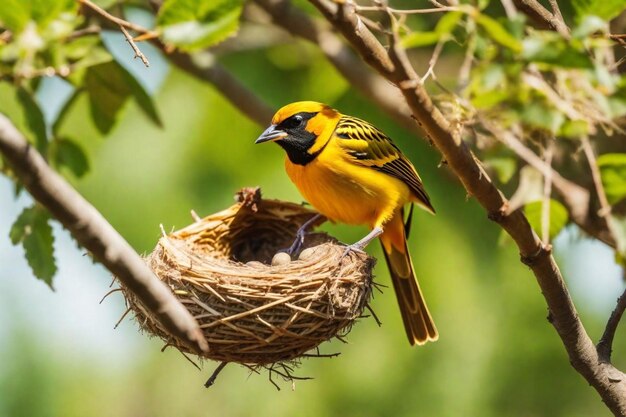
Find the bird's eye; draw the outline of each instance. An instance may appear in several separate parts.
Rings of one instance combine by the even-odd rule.
[[[285,120],[282,124],[285,128],[289,129],[296,128],[300,126],[304,120],[304,119],[301,115],[297,114]]]

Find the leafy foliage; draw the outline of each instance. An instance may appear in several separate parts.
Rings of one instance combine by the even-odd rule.
[[[52,279],[57,270],[54,255],[53,243],[54,239],[49,221],[49,214],[45,210],[37,205],[24,209],[13,225],[10,231],[10,238],[13,244],[16,245],[21,243],[25,251],[26,258],[35,276],[45,282],[52,288]]]
[[[509,187],[521,186],[523,163],[493,135],[482,128],[481,119],[487,119],[501,128],[518,134],[524,145],[541,155],[547,143],[572,143],[584,136],[593,138],[619,131],[619,118],[626,115],[626,79],[616,68],[616,62],[610,58],[614,44],[609,38],[609,22],[626,8],[623,1],[577,0],[572,3],[577,17],[569,38],[549,30],[538,30],[519,13],[517,17],[507,17],[483,1],[461,2],[453,11],[398,19],[406,48],[442,47],[456,55],[453,62],[464,62],[457,87],[449,89],[446,81],[437,84],[443,91],[437,98],[437,103],[449,119],[458,125],[463,139],[475,145],[478,155],[499,181]],[[0,111],[5,113],[51,163],[63,173],[78,178],[85,176],[90,168],[89,159],[77,135],[64,132],[66,117],[78,103],[88,101],[91,123],[103,137],[111,133],[132,100],[154,125],[162,126],[161,118],[154,97],[160,83],[152,68],[137,70],[130,65],[132,51],[116,27],[102,25],[100,18],[81,13],[75,0],[41,0],[31,1],[5,0],[0,7]],[[164,0],[158,12],[134,2],[98,0],[97,4],[120,17],[143,16],[148,20],[139,22],[161,38],[155,45],[138,44],[141,49],[150,49],[163,58],[173,48],[192,53],[215,46],[239,30],[243,0]],[[618,204],[626,198],[623,154],[609,154],[597,159],[610,204]],[[268,49],[263,57],[288,71],[309,66],[312,73],[322,74],[322,65],[307,58],[285,58],[286,48]],[[558,233],[569,220],[565,208],[555,200],[550,203],[551,235]],[[305,91],[339,100],[350,88],[343,80],[336,93],[327,82]],[[540,202],[525,199],[525,211],[535,228],[540,228]],[[46,92],[51,80],[63,86],[63,97],[53,97]],[[41,218],[27,212],[18,224],[43,224]],[[302,53],[302,44],[291,44],[291,54]],[[208,54],[199,53],[193,58],[207,61]],[[93,24],[99,24],[99,31],[89,31]],[[2,167],[2,172],[11,176],[9,167]],[[41,243],[46,233],[39,233]],[[299,64],[289,67],[291,60]]]
[[[72,140],[65,138],[61,138],[54,141],[55,148],[53,152],[55,165],[60,168],[65,166],[75,177],[79,178],[85,175],[90,170],[89,161],[82,147]]]
[[[626,9],[626,3],[622,0],[573,0],[572,4],[578,16],[594,15],[608,21],[618,16],[622,11]]]
[[[89,97],[92,117],[97,128],[104,134],[109,133],[116,121],[119,113],[128,99],[133,96],[141,108],[156,124],[160,125],[161,123],[154,103],[142,86],[120,65],[115,60],[89,67],[85,79],[85,89]]]
[[[603,186],[610,204],[616,204],[625,199],[626,197],[626,154],[620,153],[610,153],[599,156],[597,162],[600,169]]]
[[[453,31],[460,21],[464,14],[460,12],[452,12],[444,15],[438,22],[433,31],[428,31],[424,32],[420,31],[411,32],[402,39],[403,46],[406,48],[422,47],[436,44],[436,43],[450,39]]]
[[[236,32],[239,25],[239,18],[243,4],[243,0],[166,0],[161,7],[158,18],[158,25],[162,31],[164,40],[182,49],[190,51],[208,47],[222,41]]]
[[[550,239],[555,238],[566,225],[569,219],[567,209],[558,201],[550,199],[549,202],[550,206],[549,211],[549,233]],[[543,200],[527,203],[524,208],[524,212],[529,222],[538,235],[541,235],[542,231],[542,220]]]

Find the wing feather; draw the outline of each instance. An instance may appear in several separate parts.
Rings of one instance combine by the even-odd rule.
[[[339,140],[340,145],[353,159],[354,163],[368,167],[387,174],[400,180],[407,184],[413,193],[420,201],[424,207],[434,213],[429,197],[424,188],[420,178],[412,164],[402,153],[389,137],[370,123],[354,117],[345,116],[340,119],[334,134]]]

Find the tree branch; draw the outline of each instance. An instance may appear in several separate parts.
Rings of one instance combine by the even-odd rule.
[[[550,168],[547,173],[549,175],[544,175],[544,181],[541,218],[541,239],[544,245],[548,245],[550,241],[550,201],[552,189],[552,176],[553,170],[551,169],[554,147],[554,143],[550,142],[544,153],[545,164]]]
[[[411,112],[405,100],[396,88],[381,76],[365,68],[362,61],[356,57],[351,49],[343,43],[325,22],[319,22],[295,7],[287,0],[254,0],[269,15],[273,23],[294,35],[307,40],[317,45],[327,58],[348,81],[366,97],[376,104],[405,128],[419,136],[423,135],[423,130],[418,127],[411,116]],[[584,203],[590,203],[587,190],[568,180],[561,177],[562,188],[555,187],[568,211],[573,222],[577,224],[583,231],[611,246],[615,244],[602,219],[597,217]]]
[[[400,47],[395,36],[391,38],[390,52],[384,48],[360,20],[352,3],[335,4],[324,0],[310,0],[320,11],[347,39],[366,61],[383,76],[399,87],[416,119],[446,159],[449,166],[465,187],[489,213],[489,218],[497,222],[513,239],[519,248],[522,262],[532,269],[549,308],[549,319],[559,334],[573,366],[595,388],[612,412],[617,415],[626,415],[626,376],[610,364],[600,363],[595,347],[585,330],[549,248],[543,245],[520,210],[506,214],[507,201],[488,176],[476,158],[436,107],[408,61],[404,49]]]
[[[575,183],[565,178],[548,165],[519,139],[513,132],[500,128],[495,124],[484,118],[480,118],[481,124],[497,139],[518,155],[518,157],[542,173],[544,177],[549,175],[552,179],[552,184],[560,199],[567,208],[571,220],[585,232],[612,247],[616,248],[616,242],[605,219],[592,213],[589,191]]]
[[[196,61],[189,55],[178,51],[174,51],[168,55],[169,59],[177,66],[186,72],[200,79],[213,84],[215,88],[237,108],[245,114],[250,119],[263,126],[267,125],[271,120],[274,114],[274,110],[262,99],[246,87],[229,72],[216,61],[209,62],[207,65],[202,65]]]
[[[133,37],[129,34],[128,29],[141,33],[146,39],[150,39],[158,37],[158,33],[147,29],[143,27],[112,15],[90,0],[77,0],[78,3],[88,7],[105,19],[119,26],[119,28],[134,53],[134,58],[140,58],[143,63],[146,67],[149,67],[149,62],[147,58],[137,46]]]
[[[288,0],[254,0],[269,15],[273,23],[294,35],[316,44],[327,58],[350,84],[375,103],[405,128],[419,135],[423,134],[411,117],[411,111],[397,89],[386,80],[363,65],[362,61],[356,57],[354,53],[331,29],[326,22],[317,21],[298,9],[292,6]]]
[[[611,206],[608,201],[601,178],[600,170],[597,164],[596,158],[590,142],[588,136],[583,136],[581,139],[583,151],[584,152],[588,162],[597,196],[600,204],[600,208],[599,215],[606,221],[608,229],[613,239],[617,242],[617,232],[615,229],[611,213]]]
[[[625,309],[626,309],[626,291],[624,291],[621,296],[617,299],[617,303],[615,308],[611,314],[606,326],[605,330],[597,346],[597,349],[600,360],[607,363],[610,363],[611,359],[613,339],[616,331]]]
[[[555,30],[565,38],[570,39],[570,32],[568,27],[563,20],[557,5],[558,15],[552,13],[536,0],[514,0],[514,2],[518,8],[532,19],[553,30]],[[553,1],[554,0],[550,0],[552,5]]]
[[[159,280],[132,248],[104,218],[95,208],[91,205],[57,173],[49,167],[42,156],[28,143],[24,137],[4,115],[0,114],[0,151],[20,181],[38,203],[47,208],[50,212],[74,237],[85,248],[141,300],[144,305],[167,330],[187,346],[197,352],[207,352],[209,347],[196,321],[171,292],[164,283]]]
[[[126,34],[124,28],[128,28],[141,34],[141,38],[148,39],[166,55],[172,63],[184,71],[202,80],[210,83],[226,98],[249,118],[262,125],[266,125],[272,118],[274,111],[261,99],[248,89],[238,80],[216,61],[212,55],[203,55],[205,63],[201,63],[201,59],[194,59],[191,55],[169,48],[160,40],[155,32],[110,14],[88,0],[76,0],[86,5],[96,12],[100,22],[106,25],[114,24],[121,28],[137,56],[138,51]],[[150,3],[157,11],[160,6],[161,1],[155,0]]]

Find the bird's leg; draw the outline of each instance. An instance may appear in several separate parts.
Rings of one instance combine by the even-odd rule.
[[[379,236],[383,233],[383,229],[380,227],[376,227],[364,237],[358,241],[350,245],[347,245],[345,250],[342,256],[342,258],[346,256],[350,251],[359,252],[363,252],[363,250],[371,241]]]
[[[285,251],[290,255],[296,253],[300,249],[304,242],[307,233],[307,229],[318,220],[323,216],[318,213],[305,222],[298,230],[296,234],[296,238],[290,247]]]

